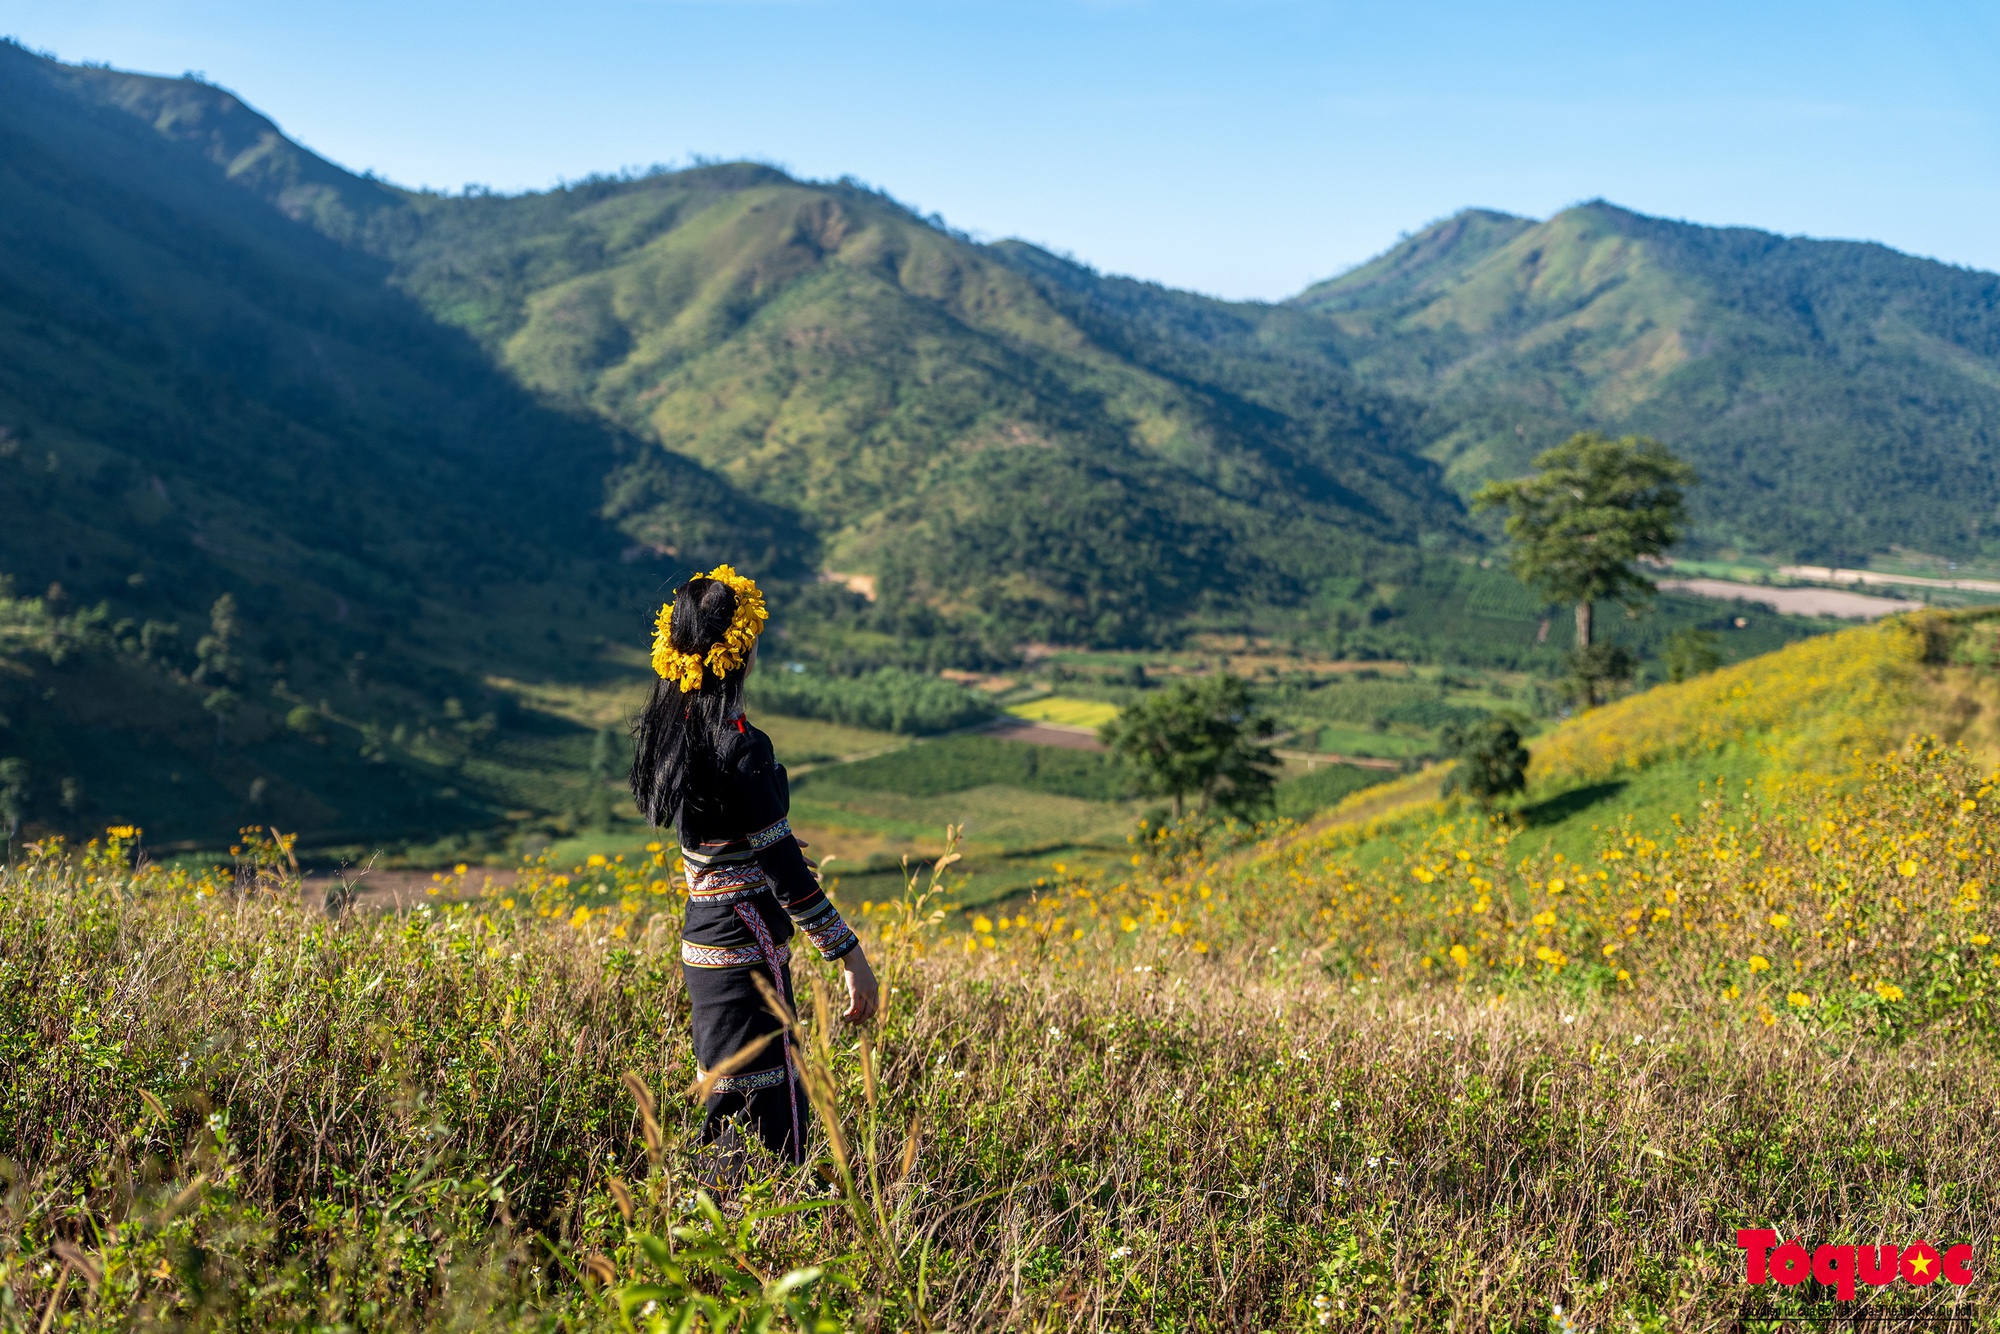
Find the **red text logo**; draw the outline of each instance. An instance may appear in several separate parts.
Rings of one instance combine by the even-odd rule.
[[[1773,1279],[1784,1286],[1799,1285],[1809,1277],[1835,1289],[1838,1300],[1855,1300],[1858,1283],[1884,1288],[1900,1279],[1916,1286],[1926,1286],[1941,1278],[1961,1287],[1973,1281],[1971,1244],[1958,1244],[1941,1251],[1930,1242],[1919,1240],[1903,1248],[1895,1245],[1822,1245],[1810,1251],[1798,1238],[1781,1242],[1776,1231],[1768,1228],[1738,1229],[1737,1244],[1745,1253],[1745,1278],[1755,1286]]]

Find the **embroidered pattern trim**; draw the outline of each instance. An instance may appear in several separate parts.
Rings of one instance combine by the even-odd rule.
[[[853,948],[857,938],[830,901],[822,899],[820,905],[802,917],[794,917],[797,928],[806,934],[823,958],[830,959],[838,958]]]
[[[710,1087],[711,1094],[734,1092],[754,1092],[784,1084],[788,1075],[788,1067],[780,1066],[768,1070],[728,1075],[716,1079]]]
[[[683,962],[694,967],[724,969],[751,966],[764,962],[766,957],[758,943],[737,947],[727,947],[703,945],[685,939],[680,943]],[[781,963],[788,963],[790,958],[790,945],[776,946]]]
[[[792,835],[788,819],[781,820],[765,829],[748,835],[747,840],[752,850],[761,851]]]

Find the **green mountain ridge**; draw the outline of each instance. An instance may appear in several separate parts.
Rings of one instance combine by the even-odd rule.
[[[1460,492],[1579,424],[1653,430],[1723,484],[1696,496],[1706,543],[1756,522],[1821,557],[1882,527],[1840,517],[1879,484],[1886,524],[1922,510],[1925,469],[1955,479],[1982,455],[1990,321],[1977,276],[1860,247],[1871,287],[1834,291],[1811,244],[1688,229],[1597,205],[1545,222],[1468,212],[1288,304],[1226,302],[1100,273],[1015,240],[979,245],[853,182],[804,182],[757,164],[718,164],[510,196],[422,194],[342,170],[212,84],[58,63],[0,44],[0,505],[0,573],[48,597],[0,605],[0,750],[30,756],[44,825],[139,813],[164,837],[206,839],[250,819],[358,842],[584,812],[603,801],[602,741],[517,687],[632,681],[660,589],[690,569],[728,558],[771,582],[784,652],[833,667],[1014,665],[1025,643],[1167,647],[1207,630],[1347,652],[1553,671],[1566,647],[1537,633],[1542,609],[1498,567]],[[1831,384],[1874,413],[1904,479],[1814,477],[1815,431],[1840,401]],[[191,651],[222,592],[240,605],[236,711],[218,723],[202,706],[217,682]],[[1986,480],[1931,499],[1973,537]],[[1805,341],[1790,288],[1808,280],[1824,329]],[[51,814],[77,775],[86,794],[66,818]],[[1970,422],[1947,450],[1924,432]],[[1680,622],[1716,613],[1668,601]],[[1893,399],[1896,374],[1928,393]],[[1724,283],[1730,263],[1764,276]]]
[[[1582,427],[1656,435],[1694,463],[1711,483],[1693,494],[1694,538],[1702,546],[1850,564],[1899,544],[1960,557],[2000,551],[2000,474],[1992,467],[2000,435],[2000,276],[1906,256],[1878,244],[1789,238],[1745,228],[1713,228],[1657,219],[1594,201],[1541,222],[1470,210],[1415,234],[1366,265],[1304,291],[1289,304],[1324,315],[1340,329],[1346,365],[1366,383],[1429,402],[1425,450],[1464,492],[1491,476],[1518,474],[1536,451]]]
[[[395,264],[392,281],[442,321],[463,328],[526,387],[662,445],[629,457],[609,478],[609,514],[628,534],[667,549],[663,525],[688,494],[662,471],[690,457],[796,517],[836,570],[874,575],[893,630],[926,633],[936,614],[1003,657],[1019,639],[1139,643],[1192,613],[1310,600],[1330,582],[1352,584],[1423,533],[1462,542],[1471,533],[1434,467],[1412,451],[1406,411],[1326,361],[1293,371],[1287,395],[1248,398],[1206,358],[1138,364],[1114,328],[1079,326],[1023,264],[1023,246],[976,246],[860,186],[797,182],[770,168],[735,163],[514,196],[428,196],[349,176],[298,147],[220,88],[87,69],[103,99],[201,152],[236,182],[296,220]]]

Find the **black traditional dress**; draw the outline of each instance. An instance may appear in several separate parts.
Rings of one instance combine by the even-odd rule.
[[[789,784],[768,737],[740,716],[718,762],[718,782],[686,803],[676,823],[690,893],[682,941],[684,973],[692,1001],[694,1042],[698,1068],[709,1071],[759,1037],[782,1028],[752,979],[759,973],[792,1005],[789,965],[793,932],[803,932],[824,959],[838,959],[857,947],[858,941],[820,886],[789,827]],[[788,1040],[776,1040],[740,1069],[717,1080],[707,1104],[703,1141],[713,1141],[731,1118],[747,1119],[768,1149],[802,1163],[808,1108]]]

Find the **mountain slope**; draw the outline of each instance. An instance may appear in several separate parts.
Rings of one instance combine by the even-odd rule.
[[[602,520],[603,477],[640,446],[596,419],[550,410],[492,367],[478,346],[393,290],[384,261],[334,242],[253,200],[210,156],[216,135],[188,136],[181,101],[218,102],[206,85],[75,70],[0,44],[0,512],[0,574],[49,597],[4,606],[20,633],[0,637],[0,752],[30,762],[32,813],[47,827],[141,818],[166,839],[226,837],[241,820],[276,820],[320,838],[490,823],[524,798],[495,756],[513,742],[555,744],[547,726],[516,713],[486,678],[602,672],[594,638],[634,636],[661,572],[619,558],[634,541]],[[692,550],[726,531],[728,550],[776,564],[808,553],[789,520],[706,477],[711,502],[671,537]],[[221,594],[239,605],[233,669],[199,671],[194,651]],[[102,602],[106,615],[51,640],[34,626]],[[221,729],[201,705],[224,683],[243,701]],[[365,199],[376,188],[327,168],[319,175]],[[334,188],[296,171],[287,190]],[[675,460],[681,477],[703,478],[697,464]],[[266,144],[257,162],[283,166]]]
[[[2000,277],[1904,256],[1879,245],[1807,240],[1670,222],[1593,202],[1540,223],[1472,211],[1425,230],[1366,266],[1302,292],[1291,304],[1327,316],[1341,331],[1347,363],[1368,382],[1433,404],[1426,447],[1462,489],[1520,470],[1537,450],[1581,426],[1654,434],[1693,461],[1709,482],[1694,495],[1695,537],[1709,546],[1847,562],[1899,543],[1957,556],[2000,550],[1994,517],[2000,505]]]
[[[463,329],[527,388],[653,442],[608,470],[609,514],[627,534],[662,547],[677,513],[706,503],[677,467],[691,458],[788,513],[833,569],[873,576],[881,596],[871,622],[908,638],[943,618],[1002,653],[1023,637],[1125,643],[1157,636],[1192,614],[1301,600],[1421,534],[1464,537],[1459,507],[1430,464],[1414,456],[1405,419],[1328,362],[1309,392],[1261,404],[1177,369],[1141,366],[1057,308],[1003,248],[973,245],[865,188],[797,182],[772,169],[739,163],[510,197],[417,195],[347,174],[305,151],[220,88],[84,68],[61,76],[213,163],[234,183],[346,247],[391,262],[394,282],[440,320]]]
[[[801,184],[767,168],[735,164],[512,198],[413,199],[422,230],[397,256],[397,281],[442,318],[466,327],[527,385],[593,410],[725,475],[751,494],[796,508],[815,528],[835,568],[879,575],[885,599],[928,606],[1007,641],[1024,637],[1129,643],[1202,608],[1299,599],[1328,577],[1351,574],[1385,543],[1408,544],[1422,531],[1461,532],[1458,508],[1430,467],[1411,455],[1406,425],[1330,365],[1309,397],[1252,406],[1210,378],[1136,360],[1125,345],[1076,319],[1002,247],[977,246],[928,224],[891,200],[850,185]],[[632,515],[658,503],[641,461],[614,482],[616,493],[639,492]]]

